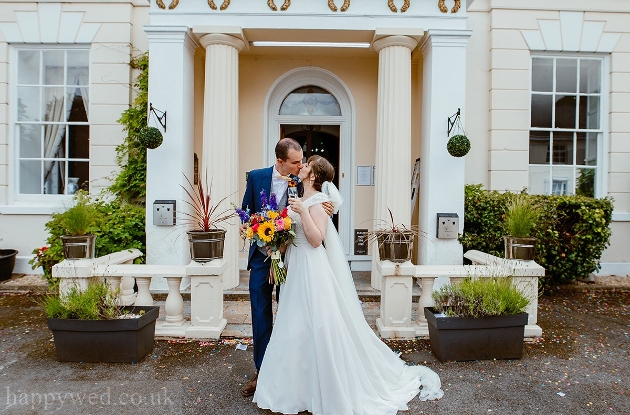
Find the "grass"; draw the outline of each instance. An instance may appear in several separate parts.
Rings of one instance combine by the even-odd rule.
[[[118,292],[112,292],[107,282],[89,283],[87,290],[82,290],[76,285],[71,287],[66,293],[59,295],[50,295],[46,297],[40,302],[48,318],[93,320],[114,319],[121,315],[118,299]]]

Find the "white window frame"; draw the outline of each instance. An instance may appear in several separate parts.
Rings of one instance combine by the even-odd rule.
[[[18,129],[20,124],[17,122],[18,118],[17,98],[18,94],[17,89],[18,52],[22,50],[86,50],[89,57],[88,61],[90,66],[88,82],[91,94],[92,79],[91,44],[19,44],[10,47],[9,54],[10,59],[9,66],[9,89],[8,100],[9,104],[8,141],[9,148],[8,173],[8,206],[0,206],[0,213],[9,214],[50,214],[56,210],[65,203],[72,199],[72,195],[54,194],[19,194],[19,154]],[[87,124],[91,134],[91,122],[89,117]],[[89,113],[91,113],[91,99]],[[91,163],[90,158],[87,163]]]
[[[594,197],[598,198],[606,196],[608,192],[607,184],[608,160],[605,156],[609,150],[609,131],[610,79],[610,55],[599,53],[572,53],[532,52],[530,58],[530,79],[529,92],[530,102],[529,107],[530,121],[531,123],[531,98],[534,93],[532,84],[533,64],[534,59],[541,58],[569,59],[573,58],[584,59],[599,59],[601,63],[600,122],[600,127],[597,131],[597,161]],[[528,164],[528,171],[531,166],[549,167],[549,176],[545,181],[545,193],[550,195],[553,187],[548,185],[559,178],[554,177],[553,164],[553,148],[550,148],[550,164]],[[595,130],[567,129],[558,129],[553,126],[549,128],[539,128],[530,126],[528,133],[532,131],[557,132],[595,132]],[[573,164],[569,165],[556,165],[573,168],[573,173],[568,184],[571,188],[571,194],[575,194],[577,175],[576,170],[581,169],[579,165]],[[556,75],[554,70],[553,80],[555,92]],[[555,102],[551,110],[555,112]],[[531,191],[531,183],[527,183],[530,191]],[[574,146],[574,153],[578,149]],[[580,94],[579,90],[575,93]]]

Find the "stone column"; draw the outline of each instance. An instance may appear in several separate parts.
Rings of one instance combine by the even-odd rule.
[[[144,26],[148,38],[150,62],[149,75],[149,101],[156,108],[167,113],[167,127],[166,132],[158,125],[164,136],[163,143],[156,149],[148,150],[147,163],[146,229],[147,235],[147,264],[182,265],[190,262],[190,257],[187,238],[183,227],[163,226],[153,226],[153,201],[158,200],[176,200],[176,210],[182,210],[185,206],[186,196],[182,187],[186,185],[184,174],[191,178],[193,173],[194,137],[194,55],[198,44],[187,26]],[[164,291],[169,288],[163,278],[157,277],[152,280],[151,289]],[[156,126],[152,117],[149,126]],[[181,220],[181,215],[177,215],[177,220]]]
[[[212,181],[212,202],[215,203],[228,196],[218,210],[231,209],[230,202],[239,205],[238,194],[238,113],[239,109],[238,102],[238,54],[246,45],[242,38],[220,33],[209,33],[200,37],[200,42],[206,50],[205,71],[203,142],[202,162],[199,174],[201,179]],[[226,271],[223,275],[223,289],[231,288],[239,285],[238,250],[239,239],[238,230],[238,217],[231,220],[235,226],[225,225],[227,230],[225,242],[224,257],[228,262]]]
[[[379,227],[382,221],[389,221],[389,207],[397,224],[411,225],[411,191],[410,187],[411,171],[411,53],[417,44],[417,40],[407,36],[386,36],[375,41],[372,46],[379,54],[376,150],[376,179],[374,211],[375,227]],[[373,246],[373,260],[371,286],[376,289],[381,289],[381,276],[375,263],[379,260],[377,246]]]
[[[422,121],[419,209],[419,226],[424,235],[419,239],[418,256],[419,264],[436,265],[462,265],[463,248],[457,239],[437,239],[437,213],[456,213],[459,217],[459,234],[463,231],[464,213],[465,158],[455,158],[448,153],[446,146],[448,141],[447,128],[447,119],[461,109],[461,122],[465,128],[465,115],[466,45],[472,32],[465,30],[429,30],[421,42],[420,46],[423,56]],[[471,145],[476,145],[474,136]]]

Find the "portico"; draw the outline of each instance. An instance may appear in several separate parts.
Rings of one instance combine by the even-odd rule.
[[[354,254],[354,229],[372,229],[376,220],[386,220],[390,208],[397,223],[412,224],[411,175],[414,159],[421,157],[420,193],[417,222],[425,236],[417,250],[419,264],[462,264],[462,247],[455,239],[436,239],[436,213],[441,212],[458,213],[463,229],[464,160],[451,157],[446,150],[446,118],[459,108],[465,117],[466,44],[471,32],[466,30],[466,10],[443,14],[435,2],[414,2],[403,12],[389,8],[386,1],[348,2],[347,11],[334,11],[323,1],[296,2],[284,10],[274,11],[262,1],[211,8],[204,2],[173,2],[162,9],[161,2],[151,3],[150,22],[145,28],[150,46],[149,102],[169,115],[163,146],[149,151],[147,190],[147,260],[148,264],[180,265],[189,263],[188,248],[183,228],[152,225],[152,201],[175,198],[178,209],[185,209],[184,175],[211,179],[213,200],[229,196],[229,202],[239,205],[244,189],[246,171],[273,164],[275,142],[289,131],[313,125],[328,131],[339,154],[338,171],[339,188],[345,200],[337,223],[347,256],[354,269],[373,269],[372,285],[380,290],[380,278],[369,256]],[[288,94],[307,85],[323,89],[336,99],[341,115],[282,114],[279,108]],[[224,289],[238,285],[240,242],[235,222],[226,235],[225,257],[228,262],[223,280]],[[374,166],[373,185],[359,185],[356,166]],[[167,283],[160,278],[153,278],[152,290],[167,290]],[[310,43],[261,47],[257,41]],[[340,47],[350,43],[363,43],[367,48]],[[330,42],[328,46],[311,46],[317,42]]]

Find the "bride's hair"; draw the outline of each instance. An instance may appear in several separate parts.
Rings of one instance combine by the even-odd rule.
[[[326,181],[332,182],[334,178],[335,174],[334,168],[330,162],[324,158],[318,155],[312,155],[307,161],[311,169],[311,173],[316,177],[313,183],[314,190],[321,191],[322,187],[322,184]]]

